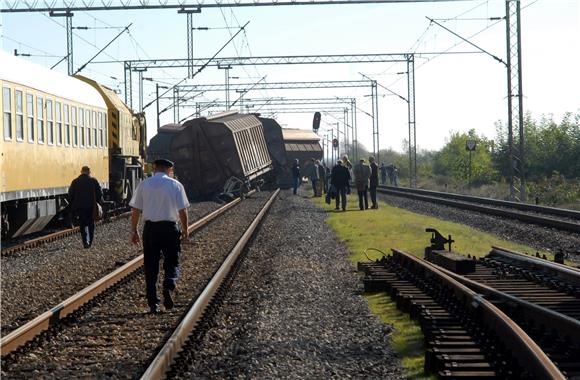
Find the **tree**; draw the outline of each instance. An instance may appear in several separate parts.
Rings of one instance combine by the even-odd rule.
[[[489,183],[498,178],[498,174],[494,167],[492,157],[493,142],[482,136],[478,136],[473,128],[468,133],[452,132],[445,146],[438,152],[434,153],[433,168],[433,172],[438,175],[448,176],[456,180],[468,182],[470,179],[472,184],[482,184]],[[476,150],[472,152],[471,169],[471,178],[469,178],[470,174],[469,152],[465,149],[467,140],[475,140],[477,144]]]

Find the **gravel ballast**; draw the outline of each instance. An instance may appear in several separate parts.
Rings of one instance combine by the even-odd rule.
[[[89,249],[83,249],[79,233],[33,248],[1,258],[2,299],[1,306],[1,332],[3,336],[18,327],[58,304],[82,289],[108,274],[140,254],[140,249],[129,242],[130,224],[129,218],[123,218],[96,226],[93,246]],[[218,203],[210,202],[193,203],[189,210],[190,223],[195,220],[219,207]]]
[[[230,379],[235,378],[270,379],[373,378],[399,379],[403,377],[401,368],[389,342],[390,327],[381,323],[377,317],[371,314],[360,292],[362,287],[355,266],[348,261],[348,251],[325,222],[326,213],[307,199],[292,195],[290,191],[282,191],[247,252],[244,260],[208,331],[194,346],[193,360],[185,362],[186,372],[180,371],[176,378]]]
[[[237,205],[196,233],[183,245],[181,257],[181,272],[174,295],[175,308],[153,315],[148,313],[143,274],[139,273],[123,284],[94,301],[80,314],[62,324],[60,331],[43,338],[39,342],[3,361],[2,378],[28,379],[33,378],[83,379],[96,378],[135,379],[143,373],[152,357],[172,332],[191,301],[195,299],[267,199],[269,193],[258,193]]]
[[[378,193],[379,199],[393,206],[409,210],[413,212],[459,223],[496,235],[504,239],[531,246],[539,250],[545,250],[555,253],[562,250],[568,254],[568,258],[576,262],[580,262],[580,237],[577,233],[556,230],[510,219],[502,218],[459,209],[439,204]],[[445,234],[445,230],[440,232]]]

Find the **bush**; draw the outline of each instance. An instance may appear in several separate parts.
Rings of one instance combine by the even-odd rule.
[[[567,180],[564,176],[557,172],[553,172],[551,176],[547,178],[545,177],[534,182],[528,183],[529,193],[529,201],[534,202],[537,197],[538,203],[551,206],[556,206],[575,209],[580,209],[580,182],[578,179],[572,180]]]

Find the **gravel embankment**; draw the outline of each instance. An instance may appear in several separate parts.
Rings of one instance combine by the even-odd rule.
[[[406,209],[418,213],[452,221],[494,234],[504,239],[528,245],[540,250],[555,252],[561,249],[568,253],[570,260],[580,261],[580,235],[570,232],[566,232],[508,219],[501,218],[455,208],[438,204],[383,194],[379,194],[379,198],[393,206]],[[445,234],[445,230],[440,232]]]
[[[97,226],[93,246],[89,249],[83,249],[79,233],[30,249],[3,257],[1,261],[2,296],[1,309],[1,334],[4,335],[58,304],[140,254],[140,250],[129,242],[130,221],[127,217]],[[191,221],[195,220],[220,206],[213,202],[202,202],[191,205],[189,215]]]
[[[189,242],[183,245],[181,260],[181,273],[174,298],[176,308],[156,315],[147,314],[149,310],[145,297],[144,275],[140,274],[110,293],[101,298],[76,319],[66,324],[60,332],[24,353],[3,362],[2,379],[57,378],[65,379],[80,378],[104,378],[127,379],[137,378],[146,368],[152,356],[173,330],[190,302],[195,299],[267,199],[269,193],[257,193],[212,222],[202,230],[190,237]]]
[[[380,323],[379,319],[371,314],[361,294],[361,284],[355,268],[348,260],[348,251],[325,222],[326,212],[302,197],[292,196],[291,191],[283,191],[274,205],[248,251],[245,259],[209,330],[196,346],[193,358],[184,365],[188,370],[178,375],[179,379],[322,379],[335,378],[398,379],[403,377],[398,360],[392,351],[389,339],[390,327]]]

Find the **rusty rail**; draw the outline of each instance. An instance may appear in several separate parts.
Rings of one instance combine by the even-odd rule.
[[[413,192],[403,192],[389,188],[380,187],[376,190],[380,193],[395,195],[428,202],[435,203],[467,210],[475,211],[485,214],[508,218],[520,221],[563,230],[580,233],[580,223],[531,214],[493,207],[485,206],[478,204],[427,195],[418,194]]]
[[[72,313],[104,291],[109,288],[140,268],[143,264],[143,255],[141,254],[126,264],[82,290],[56,306],[20,327],[4,337],[0,340],[0,351],[2,357],[15,350],[54,325],[61,319]],[[238,198],[233,201],[208,214],[195,222],[187,228],[190,233],[201,228],[217,217],[242,201]]]
[[[499,335],[508,338],[501,341],[512,349],[512,355],[517,358],[518,362],[525,366],[530,370],[535,378],[542,379],[567,379],[542,350],[518,325],[499,309],[480,295],[442,271],[436,266],[407,253],[392,249],[394,255],[400,257],[427,272],[436,276],[450,286],[454,294],[468,307],[474,309],[479,309],[479,314],[484,322],[494,331]]]
[[[566,280],[568,282],[580,286],[580,269],[570,266],[553,262],[510,250],[508,249],[496,246],[492,246],[492,249],[490,253],[490,257],[499,256],[509,260],[518,262],[519,265],[536,269],[556,276]]]
[[[143,380],[162,379],[166,371],[171,365],[175,357],[187,339],[190,333],[203,316],[204,312],[224,280],[229,273],[263,218],[279,193],[279,188],[272,195],[259,213],[224,261],[218,270],[177,327],[174,332],[143,374],[141,378]]]

